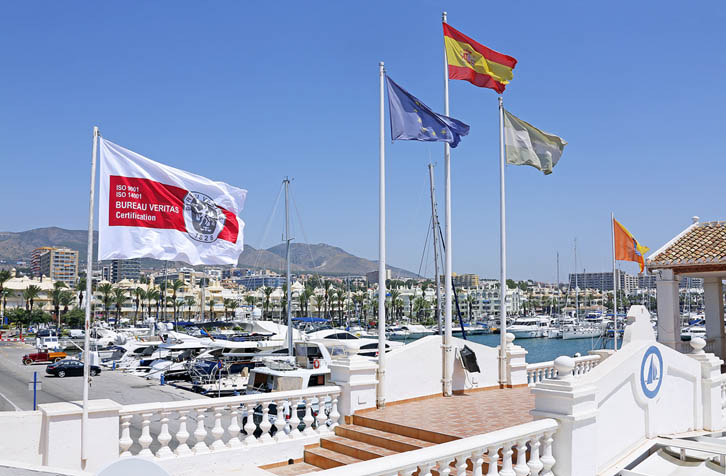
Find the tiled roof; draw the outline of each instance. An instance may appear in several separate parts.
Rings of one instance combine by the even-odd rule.
[[[721,264],[726,265],[726,221],[716,221],[699,223],[692,225],[659,250],[649,257],[647,263],[650,268],[676,266],[710,265]]]

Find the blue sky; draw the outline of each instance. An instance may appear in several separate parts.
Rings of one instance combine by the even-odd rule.
[[[153,159],[248,189],[246,241],[255,247],[276,245],[282,225],[279,213],[263,242],[263,232],[284,175],[293,177],[294,194],[309,242],[327,242],[367,258],[377,258],[378,62],[383,60],[391,77],[435,110],[443,112],[443,72],[441,10],[448,10],[451,25],[492,48],[518,58],[513,80],[504,95],[505,107],[519,117],[569,141],[561,161],[549,177],[530,167],[507,168],[509,276],[554,281],[556,251],[561,253],[561,275],[573,270],[573,239],[578,238],[578,269],[605,270],[610,266],[610,211],[644,244],[656,249],[689,224],[692,214],[707,220],[723,219],[726,136],[724,129],[726,62],[726,8],[722,1],[670,2],[527,2],[219,2],[6,2],[0,20],[0,196],[3,206],[1,231],[17,231],[51,225],[77,229],[86,227],[92,125],[98,125],[106,138]],[[451,115],[471,125],[471,132],[452,153],[454,271],[494,277],[498,274],[498,137],[496,93],[459,80],[450,82]],[[443,145],[387,141],[388,222],[388,262],[418,271],[429,219],[427,162],[436,162],[438,200],[443,222]],[[624,262],[622,268],[632,272],[638,267]]]

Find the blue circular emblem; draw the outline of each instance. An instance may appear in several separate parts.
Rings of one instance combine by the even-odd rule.
[[[641,364],[640,381],[643,392],[647,398],[652,399],[657,395],[661,386],[663,374],[663,359],[659,349],[655,346],[651,346],[645,353]]]

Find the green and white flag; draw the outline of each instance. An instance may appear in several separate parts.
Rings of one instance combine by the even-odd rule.
[[[567,142],[559,137],[545,132],[518,118],[504,109],[504,139],[506,154],[506,163],[516,165],[529,165],[543,171],[545,175],[551,174],[553,168],[559,160]]]

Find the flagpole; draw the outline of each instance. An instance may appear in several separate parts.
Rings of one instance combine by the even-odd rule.
[[[617,342],[618,338],[617,331],[617,287],[616,257],[615,250],[615,237],[614,226],[615,228],[614,214],[615,213],[611,212],[611,226],[612,248],[613,270],[613,284],[614,296],[613,301],[614,305],[613,309],[614,313],[614,350],[617,350]]]
[[[97,151],[99,132],[98,126],[94,126],[93,131],[92,160],[90,184],[89,214],[88,225],[87,250],[86,289],[86,296],[84,348],[83,357],[84,357],[82,423],[81,426],[81,467],[85,469],[88,458],[88,449],[87,447],[89,438],[88,429],[88,405],[90,362],[89,356],[90,340],[90,323],[92,304],[93,299],[92,288],[93,238],[95,184],[97,155]]]
[[[506,348],[507,344],[506,335],[507,324],[506,321],[507,317],[506,302],[507,293],[506,276],[506,225],[505,202],[505,160],[504,137],[504,121],[503,98],[500,96],[498,100],[499,106],[500,172],[500,322],[499,382],[500,386],[506,386]]]
[[[443,396],[452,396],[453,392],[452,387],[453,361],[452,344],[452,252],[451,199],[450,146],[448,142],[444,144],[445,190],[445,278],[444,282],[445,288],[445,326],[442,349],[443,355]],[[444,115],[449,116],[449,89],[448,64],[445,47],[444,49]],[[447,23],[447,13],[442,11],[442,22]]]
[[[384,62],[379,62],[379,84],[380,88],[379,107],[379,130],[380,134],[379,141],[379,260],[378,279],[379,283],[378,290],[378,358],[376,408],[385,408],[385,337],[386,315],[385,305],[386,295],[386,240],[385,223],[386,219],[385,202],[385,170],[384,101],[384,91],[385,73]]]

